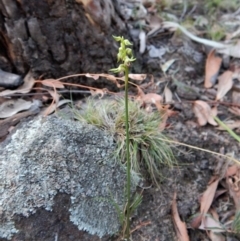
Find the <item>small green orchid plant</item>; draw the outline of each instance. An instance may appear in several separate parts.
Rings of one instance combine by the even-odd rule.
[[[131,205],[131,172],[130,174],[131,167],[130,154],[129,147],[130,143],[129,132],[129,127],[128,106],[128,83],[129,67],[131,63],[132,62],[136,60],[133,56],[132,49],[127,47],[132,45],[128,40],[123,37],[119,37],[113,36],[116,41],[121,43],[120,44],[119,50],[117,56],[118,62],[123,62],[117,67],[119,68],[112,69],[109,71],[116,73],[118,73],[123,72],[125,76],[125,107],[126,125],[125,123],[126,131],[126,147],[127,169],[127,195],[126,216],[126,239],[129,240],[130,236],[130,215],[131,209],[130,211]]]

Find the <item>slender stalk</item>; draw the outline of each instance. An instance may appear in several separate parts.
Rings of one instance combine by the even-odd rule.
[[[217,117],[214,117],[215,121],[226,130],[227,130],[230,135],[236,140],[239,142],[240,142],[240,136],[239,136],[231,129],[223,122]]]
[[[128,241],[130,237],[130,211],[131,185],[131,177],[130,173],[131,167],[130,157],[129,144],[129,126],[128,107],[128,75],[129,71],[127,66],[125,69],[125,116],[126,120],[125,124],[126,130],[126,148],[127,166],[127,210],[127,214],[126,233],[126,237]]]
[[[123,38],[124,37],[115,37],[113,38],[117,41],[121,43],[120,44],[119,50],[117,55],[118,61],[119,61],[123,62],[117,68],[109,70],[116,73],[123,72],[124,72],[125,76],[125,115],[126,137],[126,146],[127,168],[127,200],[126,213],[127,211],[126,218],[126,233],[124,232],[124,236],[126,235],[126,239],[129,240],[130,238],[130,221],[131,193],[131,172],[130,174],[131,168],[130,152],[129,147],[130,143],[129,138],[129,127],[128,106],[128,81],[129,67],[131,62],[135,61],[135,58],[133,57],[132,50],[126,46],[132,45],[128,40]]]

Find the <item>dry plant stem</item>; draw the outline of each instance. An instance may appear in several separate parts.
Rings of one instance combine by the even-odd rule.
[[[126,148],[127,154],[126,152],[127,162],[127,228],[126,232],[127,238],[128,240],[130,236],[130,204],[131,192],[130,194],[131,186],[131,178],[130,171],[131,167],[130,158],[129,143],[130,145],[129,136],[129,127],[128,108],[128,73],[129,71],[127,66],[125,69],[125,106],[126,124]]]
[[[205,149],[200,148],[198,147],[183,143],[176,141],[160,138],[158,139],[160,139],[165,142],[166,142],[182,146],[184,146],[188,147],[192,149],[198,150],[215,155],[222,157],[234,162],[239,165],[240,163],[240,161],[230,156],[229,156],[219,153]]]

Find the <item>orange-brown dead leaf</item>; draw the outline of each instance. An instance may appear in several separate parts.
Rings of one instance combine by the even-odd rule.
[[[177,235],[178,241],[190,241],[187,230],[186,224],[183,222],[181,220],[178,212],[176,199],[177,195],[175,191],[172,203],[172,214],[175,230]]]
[[[61,89],[65,88],[63,84],[63,83],[56,79],[44,79],[46,80],[42,80],[41,83],[46,86],[54,88],[61,88]]]
[[[138,97],[136,99],[141,102],[142,102],[143,105],[154,104],[158,109],[159,111],[162,107],[162,103],[163,99],[162,96],[154,93],[151,93],[145,94],[139,86],[137,86],[138,92]]]
[[[217,124],[214,119],[213,116],[215,116],[217,111],[215,106],[212,110],[210,107],[207,103],[201,100],[197,100],[196,102],[195,100],[193,107],[193,111],[195,115],[197,118],[199,125],[202,126],[206,125],[208,123],[214,126],[217,126]]]
[[[204,87],[206,88],[210,88],[216,83],[217,77],[222,61],[221,57],[215,56],[215,50],[213,49],[209,54],[206,61],[205,68],[205,78]]]
[[[233,81],[232,76],[233,75],[232,71],[226,70],[223,74],[218,77],[218,88],[217,93],[216,100],[220,100],[223,96],[224,97],[227,92],[231,89],[233,85]]]

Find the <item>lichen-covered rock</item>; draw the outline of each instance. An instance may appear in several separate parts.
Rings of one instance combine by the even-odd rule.
[[[10,239],[18,231],[14,224],[14,215],[21,215],[28,217],[36,212],[40,207],[51,211],[54,204],[54,197],[59,193],[65,193],[70,195],[71,201],[69,212],[70,212],[70,220],[81,230],[85,230],[92,234],[96,234],[101,237],[107,234],[114,234],[119,228],[118,215],[114,207],[113,202],[117,203],[122,208],[124,204],[125,171],[123,167],[115,162],[112,156],[115,149],[115,145],[113,139],[104,132],[92,126],[73,121],[51,116],[43,119],[39,117],[29,122],[24,124],[8,139],[0,145],[0,237]],[[133,190],[136,185],[133,181]]]

